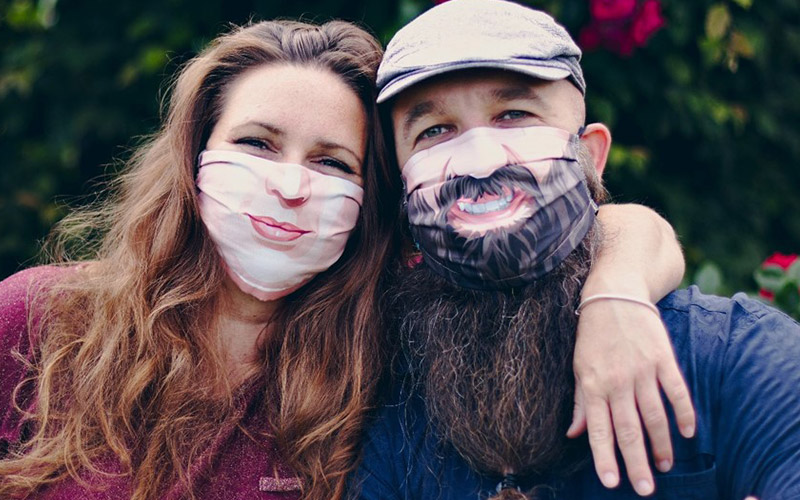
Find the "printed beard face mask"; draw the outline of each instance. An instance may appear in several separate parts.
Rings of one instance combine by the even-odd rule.
[[[594,222],[597,208],[591,198],[584,174],[577,161],[578,136],[557,128],[538,126],[521,128],[474,128],[455,138],[413,155],[401,169],[406,186],[408,214],[412,234],[423,255],[423,261],[433,270],[458,286],[476,289],[499,289],[522,286],[551,271],[577,247]]]
[[[263,301],[280,298],[296,290],[337,261],[343,252],[349,235],[356,224],[363,196],[363,189],[351,181],[317,172],[300,165],[280,163],[236,151],[210,150],[200,154],[197,181],[201,217],[224,262],[230,277],[243,291]]]

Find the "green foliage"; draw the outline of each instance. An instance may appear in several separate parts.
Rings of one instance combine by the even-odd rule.
[[[242,24],[253,18],[287,17],[323,21],[334,17],[353,20],[381,30],[397,20],[398,4],[395,0],[376,2],[345,0],[319,0],[303,2],[283,2],[267,0],[147,0],[128,1],[74,0],[12,0],[0,3],[0,156],[3,160],[0,181],[0,279],[35,260],[39,241],[66,212],[68,206],[87,201],[102,185],[103,179],[113,175],[134,146],[157,127],[163,90],[176,69],[215,36],[228,29],[230,23]]]
[[[667,26],[628,58],[602,49],[586,53],[583,62],[588,84],[587,105],[590,120],[605,121],[616,137],[605,176],[616,201],[635,201],[655,207],[669,218],[683,242],[692,276],[704,261],[717,262],[731,290],[754,288],[750,271],[773,251],[797,252],[800,241],[800,205],[800,170],[795,165],[800,158],[800,2],[795,0],[662,0]],[[149,0],[106,2],[97,0],[10,0],[0,3],[0,152],[4,161],[0,176],[0,277],[32,262],[38,240],[65,212],[65,202],[80,202],[93,194],[104,177],[115,173],[115,159],[124,159],[140,137],[152,132],[159,122],[160,91],[178,66],[231,23],[241,23],[250,18],[295,17],[322,20],[337,16],[366,23],[384,42],[405,22],[432,4],[425,0],[370,2],[363,0],[309,0],[303,3],[264,0]],[[576,37],[589,20],[587,0],[529,0],[529,4],[552,12]]]
[[[800,321],[800,260],[796,260],[787,270],[779,266],[767,264],[755,271],[754,278],[759,287],[764,291],[772,295],[772,304],[791,315]]]
[[[698,269],[694,276],[693,283],[697,285],[704,294],[725,295],[728,291],[725,285],[722,271],[719,266],[711,262],[704,262]]]
[[[661,0],[667,26],[653,36],[648,45],[627,58],[605,50],[586,52],[582,60],[588,85],[587,102],[589,120],[602,120],[610,126],[615,140],[605,177],[615,201],[642,202],[659,210],[673,224],[683,244],[692,276],[706,260],[716,262],[723,271],[731,290],[753,289],[751,270],[773,251],[796,252],[800,245],[800,170],[795,166],[800,160],[800,77],[800,3],[793,0],[756,1],[748,0]],[[530,4],[555,12],[575,37],[589,21],[588,1],[530,0]]]

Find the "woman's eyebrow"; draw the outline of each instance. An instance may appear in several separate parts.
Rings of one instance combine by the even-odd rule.
[[[339,143],[327,141],[317,141],[317,144],[321,147],[328,150],[337,149],[345,151],[352,155],[359,165],[363,165],[363,159],[351,149]]]
[[[276,135],[281,136],[285,135],[284,131],[278,127],[271,125],[267,123],[253,120],[254,121],[248,121],[241,124],[237,125],[231,129],[234,133],[250,127],[255,126],[266,130]]]

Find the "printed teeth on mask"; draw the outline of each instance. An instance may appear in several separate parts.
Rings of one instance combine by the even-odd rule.
[[[503,210],[508,207],[513,198],[513,194],[509,194],[504,197],[490,202],[480,203],[458,202],[458,208],[462,211],[471,214],[481,214]]]

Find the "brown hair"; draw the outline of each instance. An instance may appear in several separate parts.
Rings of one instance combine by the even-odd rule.
[[[339,262],[283,301],[274,319],[262,356],[273,436],[286,459],[304,482],[303,498],[326,500],[343,496],[347,474],[354,466],[360,432],[381,371],[379,314],[376,298],[381,271],[394,246],[400,184],[396,174],[387,168],[375,102],[374,77],[382,53],[379,43],[363,29],[337,20],[319,26],[287,21],[271,21],[244,26],[220,37],[182,69],[173,85],[167,119],[159,132],[131,157],[126,173],[116,182],[112,201],[74,214],[62,223],[54,247],[62,262],[70,266],[69,248],[77,248],[93,263],[82,271],[73,273],[49,291],[33,379],[36,386],[36,409],[30,414],[34,435],[0,463],[0,496],[23,496],[69,475],[81,482],[86,474],[110,474],[97,468],[99,458],[113,454],[132,479],[133,499],[154,499],[175,480],[190,484],[189,465],[209,442],[197,436],[216,436],[221,422],[232,416],[233,392],[223,366],[224,349],[212,327],[219,304],[224,272],[199,216],[194,178],[195,162],[219,116],[227,86],[249,69],[276,63],[311,65],[333,71],[361,98],[370,126],[363,177],[365,192],[360,219]]]

